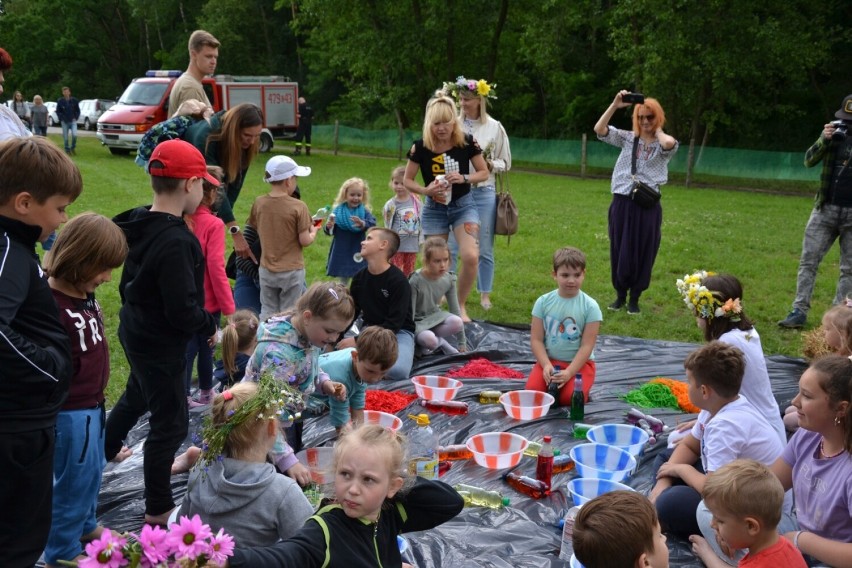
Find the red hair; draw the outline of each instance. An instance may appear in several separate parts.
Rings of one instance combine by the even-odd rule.
[[[633,130],[635,135],[639,136],[640,132],[638,115],[639,115],[640,110],[645,109],[654,115],[654,129],[663,128],[665,124],[665,112],[659,102],[653,98],[646,98],[644,104],[638,104],[634,106],[633,117]]]
[[[4,49],[0,47],[0,71],[6,71],[12,67],[12,58],[8,52]]]

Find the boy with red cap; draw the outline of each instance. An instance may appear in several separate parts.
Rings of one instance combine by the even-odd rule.
[[[148,168],[154,193],[153,205],[129,210],[113,219],[124,231],[130,247],[119,286],[122,305],[120,312],[119,338],[130,365],[130,373],[124,393],[109,415],[106,426],[105,454],[108,460],[118,453],[129,431],[144,413],[150,411],[150,431],[144,447],[145,523],[164,525],[175,506],[170,485],[171,466],[176,452],[186,437],[188,429],[188,412],[184,386],[186,345],[194,334],[205,334],[214,340],[216,325],[213,316],[204,309],[204,260],[200,244],[183,220],[183,214],[193,214],[203,197],[202,179],[218,186],[218,181],[209,174],[202,154],[193,145],[181,140],[169,140],[158,145],[152,153]]]

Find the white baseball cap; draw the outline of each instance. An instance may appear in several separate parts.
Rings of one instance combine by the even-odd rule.
[[[267,183],[282,181],[294,176],[304,177],[311,174],[311,167],[300,166],[290,157],[281,155],[277,155],[269,159],[266,165],[264,178]]]

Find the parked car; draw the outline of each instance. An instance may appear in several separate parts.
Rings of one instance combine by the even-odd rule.
[[[78,126],[82,126],[85,130],[95,130],[98,119],[104,112],[115,104],[114,101],[103,99],[87,99],[79,101],[80,111],[80,115],[77,120]]]
[[[60,125],[59,122],[58,116],[56,112],[57,103],[53,101],[47,101],[44,103],[48,108],[49,112],[48,119],[48,126],[54,127]]]

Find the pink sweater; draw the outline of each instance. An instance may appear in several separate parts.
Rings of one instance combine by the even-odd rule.
[[[207,205],[200,205],[196,211],[191,217],[193,231],[200,243],[206,262],[206,267],[204,281],[205,309],[212,314],[218,311],[227,316],[234,313],[235,307],[233,296],[229,281],[225,272],[225,235],[224,222],[213,214]]]

